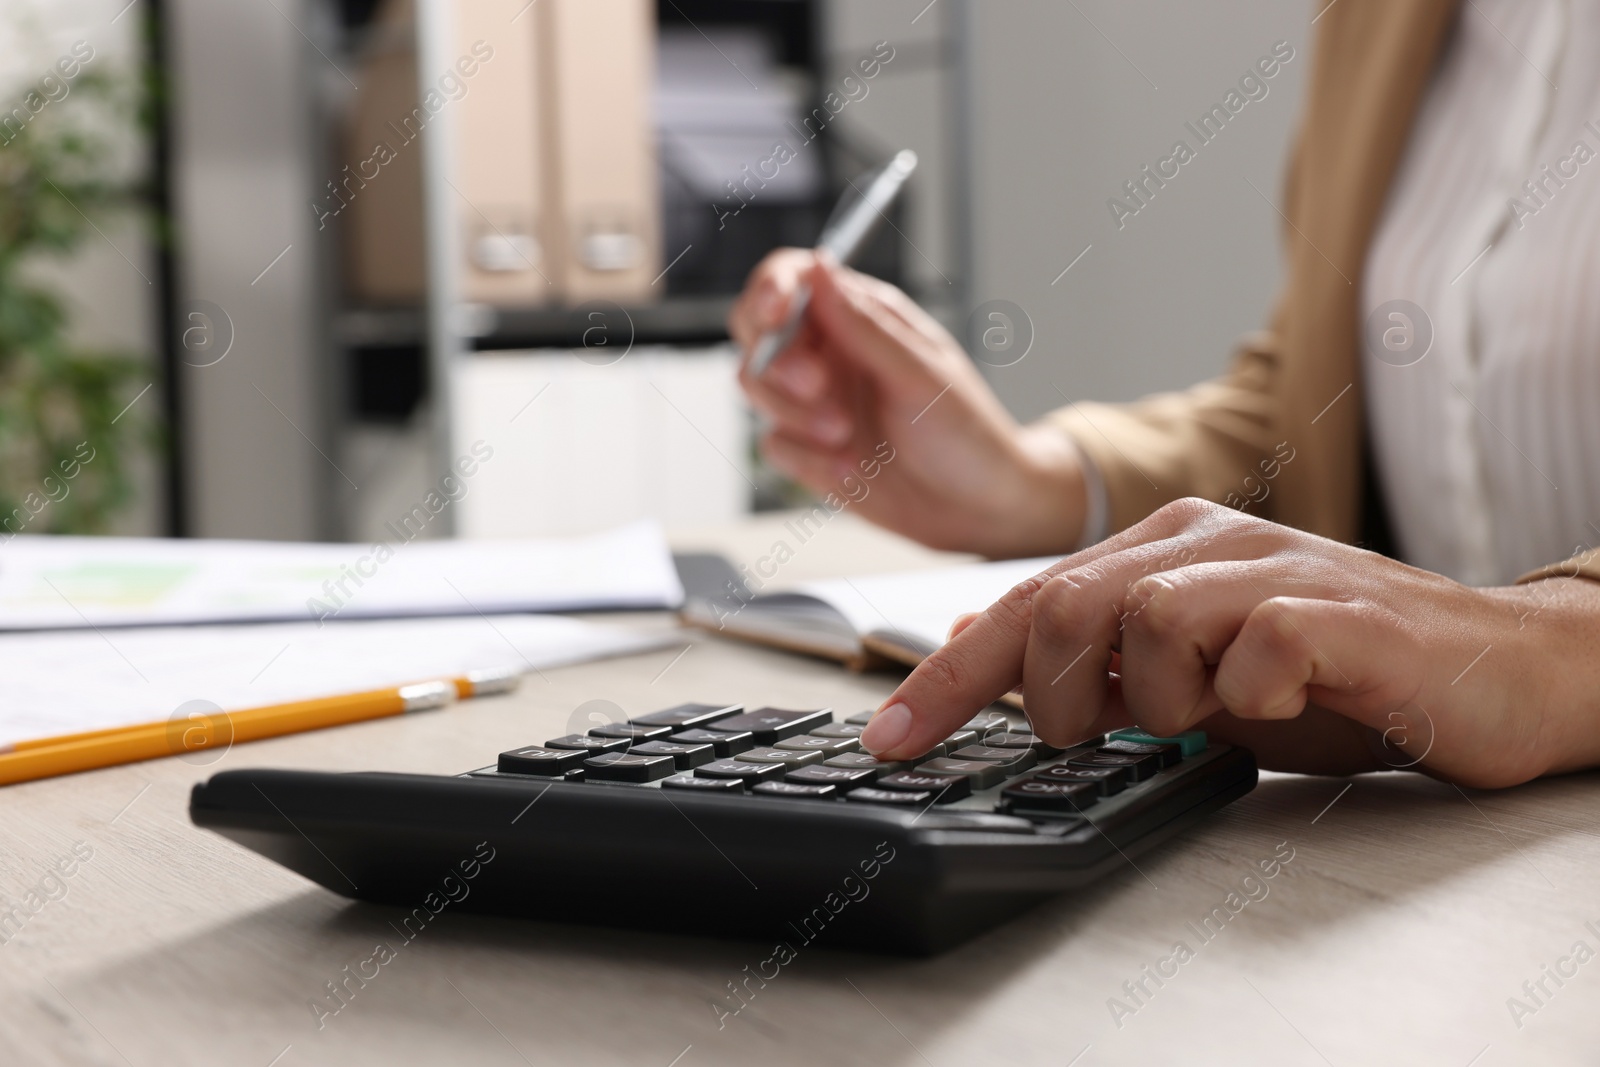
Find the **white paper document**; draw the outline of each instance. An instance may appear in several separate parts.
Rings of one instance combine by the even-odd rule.
[[[532,684],[540,684],[536,672],[571,663],[637,653],[682,643],[682,636],[673,632],[647,633],[556,616],[507,615],[465,619],[417,619],[343,622],[149,628],[0,634],[0,677],[5,678],[5,699],[0,704],[0,744],[169,719],[197,700],[226,712],[360,692],[422,681],[459,677],[480,669],[510,668],[529,673]]]
[[[0,543],[0,631],[280,620],[344,620],[366,618],[677,607],[684,594],[660,526],[646,520],[588,537],[505,541],[396,541],[382,544],[340,544],[21,535]]]

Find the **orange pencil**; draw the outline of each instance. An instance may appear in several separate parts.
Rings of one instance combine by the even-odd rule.
[[[521,675],[511,670],[472,672],[462,677],[204,716],[111,728],[51,738],[20,741],[0,752],[0,785],[222,747],[236,743],[443,707],[461,698],[513,689]]]

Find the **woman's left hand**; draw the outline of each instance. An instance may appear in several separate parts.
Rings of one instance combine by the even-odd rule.
[[[1410,767],[1465,785],[1494,788],[1600,763],[1600,583],[1564,576],[1509,588],[1475,589],[1384,557],[1197,500],[1184,500],[1017,586],[984,612],[958,624],[956,635],[901,684],[861,737],[865,748],[887,758],[910,758],[927,751],[987,705],[1019,685],[1034,732],[1056,746],[1133,724],[1159,737],[1194,729],[1253,749],[1264,768],[1331,775]]]

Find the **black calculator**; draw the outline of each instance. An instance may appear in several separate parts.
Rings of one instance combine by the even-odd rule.
[[[1134,858],[1255,787],[1258,772],[1251,752],[1190,732],[1172,738],[1121,730],[1062,751],[995,711],[983,713],[918,760],[883,762],[863,752],[858,739],[871,713],[837,719],[831,710],[686,704],[499,754],[496,763],[455,776],[249,769],[221,773],[193,788],[191,819],[349,898],[401,906],[427,918],[446,908],[541,920],[768,939],[795,947],[819,939],[844,946],[923,954],[937,952],[996,925],[1053,895],[1132,867]]]

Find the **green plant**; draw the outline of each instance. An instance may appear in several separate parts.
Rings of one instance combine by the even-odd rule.
[[[130,169],[117,159],[116,145],[143,121],[132,83],[85,70],[65,81],[50,71],[38,85],[11,89],[0,102],[0,143],[0,541],[17,532],[100,532],[133,492],[128,469],[133,450],[150,437],[150,418],[124,408],[150,380],[151,361],[139,353],[80,346],[69,337],[70,311],[58,292],[38,277],[41,260],[67,258],[89,239],[100,240],[98,225],[114,215],[136,209],[144,200],[136,182],[116,176]]]

